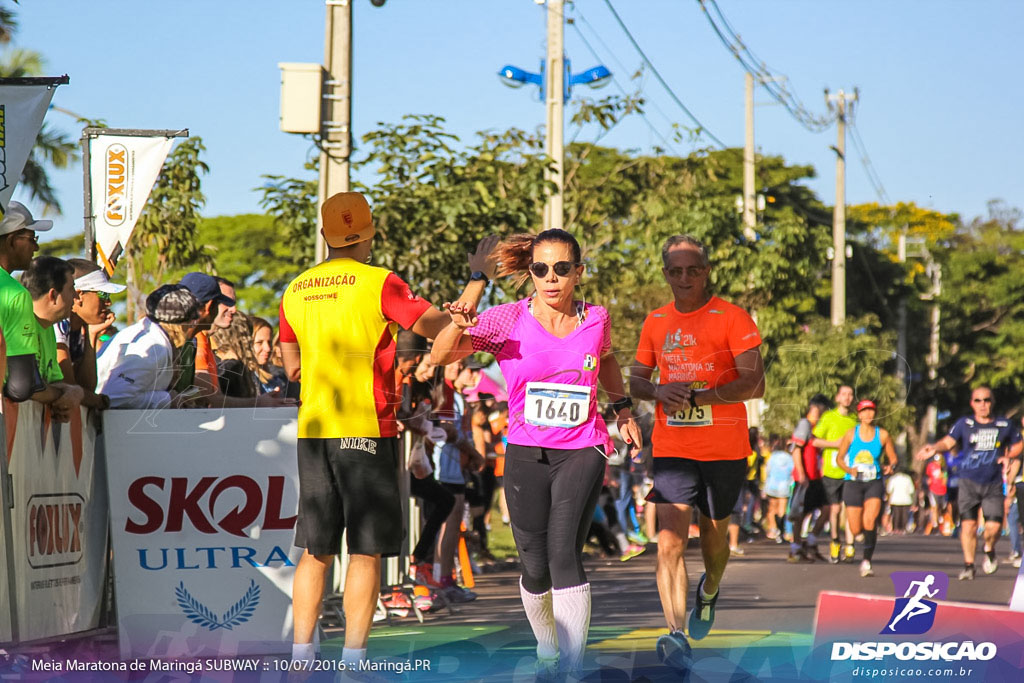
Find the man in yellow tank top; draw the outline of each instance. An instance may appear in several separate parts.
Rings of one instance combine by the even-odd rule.
[[[299,510],[295,544],[306,549],[296,569],[293,588],[294,639],[293,659],[314,660],[313,638],[327,571],[340,549],[342,532],[346,530],[350,562],[344,587],[345,635],[343,659],[353,671],[366,656],[366,645],[379,590],[381,557],[398,555],[404,535],[397,476],[398,458],[396,407],[400,401],[395,378],[395,335],[399,326],[431,339],[449,322],[449,316],[411,292],[406,283],[389,270],[367,265],[375,230],[369,206],[362,194],[351,192],[332,195],[322,206],[322,234],[329,247],[328,260],[300,274],[289,284],[281,302],[280,321],[283,361],[290,381],[301,381],[298,429]],[[486,286],[487,278],[474,274],[467,288]]]

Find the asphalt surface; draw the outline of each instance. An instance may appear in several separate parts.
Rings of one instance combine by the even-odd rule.
[[[810,649],[818,594],[822,589],[893,596],[890,571],[944,571],[950,578],[947,601],[1008,605],[1018,570],[1003,561],[1009,548],[1004,538],[997,548],[1002,563],[994,575],[983,575],[978,554],[978,577],[973,581],[957,581],[963,560],[958,539],[938,536],[893,536],[880,538],[873,562],[875,577],[860,578],[857,563],[790,565],[786,560],[788,546],[762,540],[743,544],[744,556],[731,558],[721,590],[714,629],[705,641],[693,642],[695,663],[688,680],[799,680],[799,670],[773,671],[770,661],[802,659]],[[428,662],[431,670],[406,673],[404,680],[532,681],[534,640],[520,603],[517,572],[507,571],[477,576],[477,600],[459,606],[456,615],[446,611],[429,613],[421,626],[411,615],[389,626],[376,626],[370,642],[370,657]],[[646,553],[627,562],[590,558],[586,562],[593,598],[586,681],[682,680],[682,675],[661,665],[654,651],[656,638],[666,631],[655,583],[656,545],[650,545]],[[702,569],[699,550],[692,541],[686,556],[692,591]],[[325,655],[340,654],[340,641],[332,638],[325,645]]]

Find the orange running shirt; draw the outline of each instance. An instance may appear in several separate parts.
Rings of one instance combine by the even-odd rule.
[[[681,313],[670,303],[650,313],[644,323],[636,356],[637,363],[657,369],[659,384],[674,382],[692,382],[695,389],[712,388],[731,382],[738,377],[734,357],[761,344],[759,332],[751,317],[743,309],[712,295],[709,302],[695,312]],[[683,415],[667,416],[658,402],[652,441],[654,457],[682,457],[698,460],[744,460],[750,451],[745,405],[740,404],[701,406]]]
[[[280,338],[282,342],[298,343],[301,351],[300,404],[298,416],[298,438],[389,437],[397,435],[396,409],[400,402],[395,380],[395,336],[398,326],[409,329],[431,305],[411,292],[405,282],[388,270],[342,258],[327,261],[307,270],[290,283],[283,297],[280,309]]]
[[[219,390],[219,382],[217,362],[210,340],[209,331],[203,331],[196,334],[196,343],[197,349],[195,361],[195,368],[196,372],[205,372],[209,376],[211,384],[214,388]]]

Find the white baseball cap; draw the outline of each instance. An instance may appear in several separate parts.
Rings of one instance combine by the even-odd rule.
[[[120,293],[126,289],[126,286],[111,282],[103,270],[97,270],[81,276],[74,281],[74,288],[79,291],[85,291],[102,292],[112,294]]]
[[[19,202],[15,201],[11,201],[7,208],[2,221],[0,221],[0,235],[6,235],[22,229],[29,229],[38,232],[50,230],[53,226],[52,220],[35,220],[28,208]]]

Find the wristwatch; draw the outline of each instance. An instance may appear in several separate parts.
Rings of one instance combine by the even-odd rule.
[[[632,399],[629,396],[625,396],[612,403],[612,408],[616,414],[623,409],[627,408],[632,409],[633,405]]]
[[[480,271],[474,271],[469,278],[469,282],[483,281],[485,284],[489,282],[489,278],[484,272]]]

